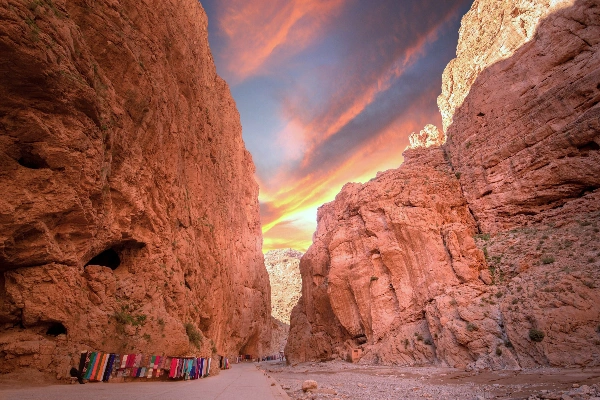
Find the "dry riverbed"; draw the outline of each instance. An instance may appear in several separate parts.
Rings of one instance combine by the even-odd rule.
[[[399,367],[360,365],[337,361],[318,363],[304,363],[293,366],[287,366],[282,362],[264,362],[259,365],[263,371],[278,382],[292,399],[367,399],[372,400],[405,399],[553,399],[559,400],[600,399],[600,368],[576,369],[557,369],[545,368],[517,371],[466,371],[449,368],[431,367]],[[319,386],[316,391],[306,393],[302,391],[302,383],[307,380],[315,380]]]

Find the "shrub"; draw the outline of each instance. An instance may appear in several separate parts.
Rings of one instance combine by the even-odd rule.
[[[469,332],[478,331],[478,327],[474,324],[470,322],[468,324],[467,322],[466,328]]]
[[[203,340],[202,334],[196,329],[194,325],[190,323],[186,323],[185,325],[186,333],[189,339],[190,343],[192,343],[195,347],[200,348],[201,345]]]
[[[461,172],[456,172],[455,175],[457,179],[460,179],[461,176]]]
[[[512,304],[516,304],[520,301],[519,300],[518,298],[514,298],[512,301]]]
[[[371,276],[370,281],[377,281],[379,278],[376,276]]]
[[[474,236],[477,238],[486,241],[490,240],[490,234],[488,233],[481,233],[483,234],[478,234]]]
[[[542,263],[545,264],[550,264],[555,262],[555,258],[552,256],[543,256],[541,259]]]
[[[532,341],[536,342],[540,342],[544,339],[545,335],[544,332],[541,331],[536,329],[530,329],[529,332],[529,337]]]
[[[428,338],[424,340],[424,343],[427,345],[433,345],[433,342],[431,338]]]
[[[494,295],[498,298],[500,298],[504,295],[503,294],[502,292],[498,292]]]
[[[496,346],[496,351],[495,351],[497,356],[501,356],[502,354],[502,349],[498,346],[497,348]]]
[[[508,340],[507,339],[504,343],[505,347],[510,348],[514,347],[513,346],[512,343]]]

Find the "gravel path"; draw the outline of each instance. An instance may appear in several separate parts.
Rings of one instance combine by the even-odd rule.
[[[294,366],[286,366],[281,362],[262,362],[261,368],[279,383],[292,399],[367,399],[371,400],[404,399],[549,399],[593,399],[600,394],[600,368],[582,369],[539,369],[523,371],[469,372],[450,368],[428,367],[401,367],[357,365],[339,361],[322,363],[305,363]],[[303,393],[301,384],[306,380],[314,380],[319,384],[316,392]]]

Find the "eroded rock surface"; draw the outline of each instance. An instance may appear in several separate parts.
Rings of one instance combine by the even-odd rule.
[[[265,255],[265,265],[270,278],[271,292],[271,299],[273,322],[271,346],[270,354],[276,354],[284,350],[289,332],[290,317],[292,309],[297,303],[300,297],[302,284],[299,266],[300,259],[304,253],[290,248],[291,249],[280,249],[268,251]]]
[[[289,324],[291,311],[300,297],[302,284],[299,266],[300,259],[304,253],[293,249],[278,249],[269,251],[264,255],[266,268],[269,275],[271,287],[271,294],[272,314],[275,318],[284,323]]]
[[[333,202],[320,207],[314,243],[300,261],[304,292],[293,313],[286,355],[291,362],[346,357],[353,347],[365,350],[361,362],[409,365],[432,363],[471,368],[513,369],[538,366],[592,366],[600,364],[600,309],[594,306],[600,299],[600,181],[600,5],[597,1],[551,2],[550,13],[540,11],[548,2],[476,1],[463,23],[458,49],[471,55],[452,63],[444,77],[445,98],[464,98],[453,108],[439,107],[449,112],[453,122],[447,129],[447,142],[441,148],[421,146],[405,151],[405,163],[398,169],[381,173],[368,184],[347,184]],[[522,3],[530,9],[519,43],[498,53],[503,57],[492,60],[486,44],[470,43],[492,33],[498,40],[511,37],[514,18],[520,18],[516,6]],[[470,59],[483,61],[463,70],[456,65]],[[426,143],[428,138],[414,138],[417,143]]]
[[[444,132],[451,125],[456,109],[460,107],[469,93],[471,87],[482,71],[496,62],[511,57],[516,50],[534,37],[539,21],[548,15],[573,4],[573,0],[475,0],[471,8],[462,19],[456,54],[456,58],[451,61],[445,69],[443,75],[442,92],[438,99],[438,104],[442,117]]]
[[[253,178],[254,166],[242,140],[239,116],[226,83],[217,74],[208,45],[207,18],[200,4],[193,0],[141,1],[119,0],[104,2],[74,1],[31,2],[2,0],[0,6],[0,183],[3,193],[0,199],[0,349],[2,372],[28,367],[64,376],[76,362],[80,350],[89,349],[113,352],[138,352],[167,355],[261,353],[270,341],[270,287],[263,261],[257,195],[259,189]],[[193,331],[201,332],[201,340],[190,341]]]

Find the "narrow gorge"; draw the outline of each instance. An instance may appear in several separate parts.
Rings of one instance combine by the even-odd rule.
[[[600,4],[593,0],[562,1],[476,0],[462,21],[456,57],[444,71],[442,94],[438,100],[444,123],[444,133],[431,126],[411,137],[411,147],[404,152],[404,163],[397,169],[383,172],[366,184],[348,183],[333,201],[319,208],[313,245],[301,259],[302,297],[292,313],[286,356],[291,363],[315,360],[351,359],[353,351],[361,355],[359,363],[397,365],[441,365],[471,369],[516,369],[542,366],[565,367],[600,366],[600,232]]]
[[[268,15],[284,27],[260,26],[260,37],[268,48],[262,53],[224,44],[235,29],[259,25],[266,2],[253,3],[251,22],[226,17],[231,10],[247,10],[241,2],[182,0],[0,0],[0,249],[0,381],[81,381],[86,352],[145,355],[158,354],[175,358],[215,358],[214,375],[229,367],[226,360],[270,362],[279,371],[263,371],[268,391],[277,385],[269,373],[293,376],[283,389],[303,400],[314,393],[301,387],[308,371],[331,377],[340,364],[375,380],[374,365],[390,367],[389,379],[413,394],[412,381],[393,367],[428,366],[429,378],[445,368],[454,372],[513,371],[544,367],[590,369],[600,364],[600,0],[477,0],[445,5],[411,47],[407,44],[372,89],[365,83],[355,99],[338,87],[327,114],[321,78],[348,79],[319,46],[314,64],[303,64],[310,41],[351,2],[283,2],[290,7]],[[306,253],[282,246],[308,247],[305,216],[353,176],[352,164],[369,164],[377,146],[389,147],[385,135],[401,120],[380,116],[374,101],[391,102],[389,88],[410,86],[399,78],[419,52],[439,50],[435,37],[470,7],[461,24],[455,57],[444,70],[440,97],[430,99],[441,130],[430,123],[407,139],[409,146],[396,156],[399,167],[379,173],[367,183],[346,183],[334,199],[318,208],[316,230]],[[262,114],[275,100],[253,93],[251,126],[273,122],[282,133],[260,128],[264,159],[251,155],[243,139],[241,117],[231,90],[266,85],[268,74],[281,79],[272,86],[287,121]],[[221,36],[210,36],[226,51],[238,50],[242,64],[230,80],[232,89],[218,73],[209,43],[208,15],[217,15]],[[384,132],[367,139],[357,133],[371,117]],[[318,87],[318,100],[311,104],[305,77]],[[150,377],[168,377],[149,357]],[[355,383],[337,388],[351,399]],[[285,98],[283,87],[291,82],[296,94]],[[294,65],[292,77],[282,72],[284,61]],[[420,96],[403,114],[422,106]],[[281,154],[265,156],[275,142]],[[316,68],[300,74],[300,64]],[[376,62],[372,53],[357,58]],[[455,393],[471,393],[467,384]],[[412,1],[401,5],[414,13]],[[324,36],[325,46],[337,41]],[[251,363],[242,367],[257,372]]]

